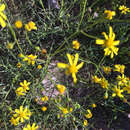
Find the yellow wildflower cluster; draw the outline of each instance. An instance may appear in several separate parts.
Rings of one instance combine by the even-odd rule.
[[[125,13],[130,12],[130,8],[128,8],[124,5],[122,5],[119,7],[119,11],[120,10],[122,14],[127,14]]]
[[[12,116],[10,121],[12,125],[16,125],[15,126],[19,124],[21,122],[22,124],[25,120],[29,120],[32,113],[30,111],[26,106],[24,110],[23,105],[22,107],[21,105],[19,109],[15,109],[13,116]]]
[[[64,94],[64,93],[66,89],[67,88],[63,85],[59,84],[56,86],[58,90],[61,95]]]
[[[21,96],[26,94],[24,93],[27,93],[27,89],[28,91],[29,89],[30,82],[28,82],[25,80],[22,82],[20,82],[20,86],[22,87],[18,87],[15,92],[16,92],[17,96]]]
[[[105,10],[104,13],[105,15],[106,13],[106,19],[107,19],[111,20],[114,15],[115,17],[116,13],[117,12],[109,10]]]
[[[23,54],[19,54],[19,57],[23,58],[23,61],[27,61],[29,66],[30,64],[34,65],[35,64],[37,56],[32,54],[24,56]]]
[[[87,113],[85,115],[86,118],[88,119],[92,118],[92,114],[90,110],[91,109],[87,109]]]
[[[21,20],[17,20],[15,23],[15,27],[19,29],[22,28],[23,25]]]
[[[115,38],[115,33],[113,31],[111,26],[109,26],[109,36],[104,32],[102,32],[102,34],[105,38],[105,40],[99,39],[96,40],[96,44],[101,45],[102,45],[102,47],[106,49],[104,49],[105,55],[105,56],[109,56],[109,54],[111,58],[113,58],[115,53],[116,56],[118,54],[118,50],[120,50],[115,46],[119,45],[120,40],[119,42],[119,40],[115,41],[114,42]]]
[[[130,82],[129,78],[124,75],[125,67],[124,65],[123,65],[118,64],[114,65],[113,71],[119,72],[121,75],[118,75],[116,78],[115,82],[109,85],[108,81],[104,78],[99,78],[95,75],[96,76],[92,76],[92,81],[95,83],[97,83],[101,85],[103,89],[104,87],[106,90],[104,98],[107,99],[108,97],[108,91],[110,90],[111,92],[111,89],[113,93],[112,96],[113,97],[117,96],[121,98],[124,98],[124,95],[122,93],[125,91],[127,91],[128,95],[130,92]],[[107,73],[111,72],[112,69],[108,66],[107,67],[103,66],[103,69],[106,74],[109,74]],[[107,87],[112,85],[114,87],[110,88],[112,87],[108,88],[110,87]]]
[[[107,66],[103,66],[103,69],[104,73],[108,75],[111,71],[111,67]]]
[[[25,23],[25,28],[27,31],[36,30],[37,30],[36,24],[32,21],[28,22],[26,25]]]
[[[33,122],[32,127],[29,123],[25,128],[24,126],[23,130],[37,130],[38,128],[38,126],[34,123]]]
[[[0,24],[2,27],[2,28],[6,27],[6,22],[5,22],[7,19],[6,15],[4,13],[5,8],[5,4],[1,4],[0,2]]]
[[[77,50],[79,49],[80,45],[80,43],[76,40],[75,40],[71,43],[73,44],[73,48]]]
[[[77,63],[79,58],[79,54],[77,53],[75,54],[75,58],[73,59],[71,55],[67,53],[68,61],[69,59],[69,64],[61,63],[59,63],[57,64],[58,68],[62,68],[66,70],[65,71],[66,75],[68,75],[72,74],[74,84],[75,83],[77,83],[76,73],[77,73],[79,69],[83,66],[84,62],[81,62],[78,66]]]

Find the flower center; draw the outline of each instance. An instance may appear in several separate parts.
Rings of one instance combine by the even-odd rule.
[[[19,114],[19,118],[20,116],[21,118],[25,116],[24,112],[22,112]]]
[[[110,37],[106,42],[106,44],[105,42],[106,47],[111,48],[113,45],[113,41]]]
[[[75,65],[71,65],[69,68],[69,72],[72,73],[77,73],[78,71]]]

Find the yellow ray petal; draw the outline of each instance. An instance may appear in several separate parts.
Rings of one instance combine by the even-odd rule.
[[[4,28],[6,25],[6,23],[0,15],[0,25]]]
[[[76,74],[74,73],[72,73],[73,81],[74,83],[78,83],[77,82]]]
[[[113,44],[114,45],[116,46],[119,45],[120,41],[118,40],[119,41],[114,41]]]
[[[81,67],[82,69],[82,67],[84,63],[85,62],[81,62],[80,64],[75,67],[79,70]]]
[[[102,32],[102,35],[106,38],[104,39],[108,40],[108,35],[104,32]]]
[[[64,68],[62,69],[68,68],[69,65],[64,63],[57,63],[57,67],[60,68]]]
[[[0,7],[0,12],[4,11],[5,9],[5,4],[2,4]]]
[[[75,54],[74,65],[76,66],[78,61],[79,55],[78,53]]]
[[[7,20],[7,18],[5,14],[1,12],[0,11],[0,16],[5,20]]]
[[[71,55],[67,53],[67,55],[70,65],[74,64],[73,63]]]
[[[105,42],[105,40],[99,39],[97,39],[96,42],[96,44],[103,45]]]
[[[113,32],[112,28],[113,27],[109,26],[109,38],[112,38]]]

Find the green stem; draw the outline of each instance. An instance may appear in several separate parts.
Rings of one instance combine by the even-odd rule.
[[[87,37],[94,39],[97,39],[97,37],[90,35],[81,30],[80,32]]]
[[[84,3],[82,14],[80,22],[79,22],[77,30],[79,30],[80,26],[81,25],[85,14],[86,8],[87,0],[82,1],[84,2],[83,5]]]

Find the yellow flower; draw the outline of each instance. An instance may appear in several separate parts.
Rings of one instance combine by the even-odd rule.
[[[7,25],[6,24],[5,20],[7,20],[7,18],[5,14],[3,12],[5,9],[5,4],[1,4],[0,7],[0,24],[3,28]]]
[[[128,81],[127,85],[122,89],[125,91],[127,91],[128,94],[130,94],[130,81]]]
[[[120,10],[122,14],[127,14],[125,13],[130,12],[130,8],[125,7],[127,6],[122,5],[119,7],[119,11]]]
[[[122,76],[118,75],[117,78],[119,87],[120,86],[125,86],[127,84],[128,78],[124,76],[126,75],[122,74]]]
[[[91,109],[87,109],[87,114],[85,114],[85,117],[89,119],[92,118],[92,114],[90,110]]]
[[[84,120],[83,124],[84,126],[88,126],[88,121],[86,120]]]
[[[38,69],[42,69],[42,65],[38,65],[37,68]]]
[[[15,22],[15,27],[19,29],[22,28],[23,24],[22,26],[22,21],[18,20]]]
[[[11,50],[12,48],[13,50],[14,44],[12,43],[7,43],[7,44],[6,48]]]
[[[46,49],[42,49],[41,52],[42,54],[46,54],[47,52],[47,50]]]
[[[37,127],[35,123],[33,123],[32,126],[29,124],[28,123],[27,127],[24,127],[23,130],[37,130],[38,129],[38,125]]]
[[[79,49],[80,45],[80,43],[76,40],[75,40],[71,43],[73,44],[73,48],[77,50]]]
[[[106,66],[103,66],[103,71],[107,74],[109,74],[111,72],[111,68],[108,66],[104,67]]]
[[[111,58],[113,58],[115,53],[116,56],[118,54],[118,50],[120,50],[116,47],[115,46],[119,45],[119,41],[120,43],[119,39],[118,41],[114,41],[115,37],[115,33],[113,31],[111,26],[109,26],[109,37],[105,32],[101,33],[104,35],[105,39],[106,40],[98,39],[96,40],[96,44],[101,45],[102,45],[102,47],[106,48],[104,49],[105,55],[105,56],[109,55],[108,56],[110,55]]]
[[[18,57],[22,58],[26,57],[21,53],[17,55],[19,56]]]
[[[23,110],[23,106],[19,106],[21,107],[19,109],[15,109],[15,114],[13,115],[19,123],[20,120],[22,123],[23,123],[25,119],[28,120],[29,120],[30,116],[31,116],[31,112],[30,111],[27,107],[24,109]]]
[[[70,112],[74,111],[73,110],[72,106],[70,109]]]
[[[10,120],[8,120],[12,123],[10,124],[15,126],[19,124],[19,122],[13,117],[12,116]]]
[[[21,63],[19,61],[17,64],[17,68],[21,68]]]
[[[92,104],[92,107],[95,108],[96,108],[96,104]]]
[[[73,61],[71,56],[72,55],[68,54],[67,55],[69,62],[69,64],[62,63],[58,63],[57,66],[60,68],[67,69],[65,71],[67,72],[65,72],[67,75],[72,74],[74,84],[75,83],[77,82],[76,74],[81,67],[83,66],[84,62],[81,62],[78,66],[77,64],[79,56],[79,54],[77,53],[75,54],[75,58]]]
[[[63,85],[60,84],[56,85],[57,88],[60,93],[60,94],[64,94],[64,92],[66,89],[67,88]]]
[[[36,30],[37,30],[36,24],[32,21],[28,22],[28,24],[25,24],[25,28],[27,31]]]
[[[20,82],[21,87],[22,87],[24,92],[28,92],[26,91],[30,89],[29,88],[28,86],[30,85],[30,82],[28,82],[25,80],[22,82]]]
[[[101,78],[99,78],[95,75],[96,76],[92,76],[92,81],[95,83],[99,83],[101,80]]]
[[[104,78],[103,77],[99,83],[102,87],[102,88],[107,89],[108,89],[108,85],[109,85],[107,80]]]
[[[27,55],[23,60],[24,61],[28,61],[28,65],[32,64],[33,66],[35,63],[35,61],[37,57],[36,55],[29,54],[31,55]]]
[[[41,98],[41,101],[45,102],[48,101],[48,97],[46,96],[45,96]]]
[[[24,90],[22,87],[18,87],[15,92],[16,92],[17,96],[20,96],[25,95]]]
[[[112,97],[119,96],[117,97],[123,98],[125,96],[122,95],[123,89],[121,90],[119,85],[118,89],[117,86],[113,86],[115,87],[113,88],[112,89],[114,93],[113,92]]]
[[[106,10],[103,12],[107,15],[106,18],[110,20],[112,19],[112,17],[116,15],[115,11],[107,10]]]
[[[47,109],[48,108],[44,106],[40,109],[43,111],[46,111]]]
[[[116,64],[114,67],[115,67],[114,71],[121,72],[119,73],[123,74],[125,69],[125,65]]]

